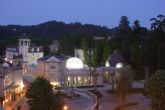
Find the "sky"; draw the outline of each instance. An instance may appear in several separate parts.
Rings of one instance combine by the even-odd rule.
[[[11,24],[22,25],[34,25],[42,23],[51,20],[62,21],[66,23],[76,22],[80,22],[83,24],[87,23],[90,24],[94,24],[104,26],[106,26],[110,28],[117,26],[118,26],[121,16],[127,16],[129,20],[131,25],[134,20],[140,20],[141,25],[146,27],[150,27],[151,21],[150,23],[150,18],[156,17],[157,15],[161,14],[165,15],[165,0],[0,0],[0,25],[7,25]]]

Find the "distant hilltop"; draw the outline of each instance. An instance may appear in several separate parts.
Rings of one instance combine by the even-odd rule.
[[[78,22],[67,24],[63,22],[51,21],[49,21],[41,24],[28,26],[20,25],[13,25],[1,26],[0,24],[0,40],[3,39],[14,36],[18,36],[23,33],[27,33],[29,35],[33,37],[50,37],[54,39],[59,39],[63,36],[67,35],[76,36],[84,35],[89,36],[107,35],[109,35],[111,34],[111,30],[106,27],[97,25],[89,24],[82,24]]]

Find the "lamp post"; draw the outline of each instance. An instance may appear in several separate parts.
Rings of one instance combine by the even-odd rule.
[[[68,106],[64,105],[63,110],[68,110]]]
[[[90,80],[89,81],[91,85],[92,83],[92,78],[91,65],[91,59],[92,55],[91,52],[91,48],[89,48],[89,53],[88,51],[89,59],[89,65],[90,69],[89,67],[90,71]]]

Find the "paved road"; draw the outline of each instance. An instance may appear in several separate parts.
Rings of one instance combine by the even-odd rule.
[[[67,103],[68,109],[69,110],[90,110],[90,107],[94,104],[93,100],[92,100],[89,98],[84,96],[80,96],[80,98],[79,99],[71,100],[65,100],[66,105]],[[103,97],[99,100],[101,105],[100,110],[114,110],[112,109],[118,105],[118,104],[115,103],[114,98],[114,97],[106,92],[106,90],[110,89],[111,87],[111,85],[109,84],[105,84],[105,87],[101,88],[98,88],[98,89],[103,95]],[[139,104],[134,106],[132,106],[125,109],[127,110],[150,110],[148,106],[144,105],[143,102],[145,98],[142,94],[132,94],[131,96],[130,94],[127,101],[132,102],[136,102]],[[29,108],[26,102],[28,100],[25,98],[17,105],[21,105],[21,110],[29,110]],[[142,87],[144,86],[143,83],[139,82],[135,82],[133,85],[133,87]]]
[[[113,110],[117,105],[118,107],[118,103],[115,102],[114,97],[106,92],[106,90],[111,89],[111,85],[109,84],[105,84],[105,87],[101,88],[98,88],[98,89],[103,95],[104,96],[100,99],[101,109],[102,110]],[[145,105],[144,103],[145,97],[140,93],[138,94],[132,94],[127,96],[127,98],[126,102],[136,102],[139,104],[137,105],[131,106],[126,108],[126,110],[150,110],[149,106]],[[141,82],[135,82],[133,83],[133,87],[143,88],[144,87],[144,83],[140,81]]]
[[[80,98],[73,100],[65,100],[66,105],[67,103],[68,109],[69,110],[90,110],[90,108],[94,103],[92,100],[84,96],[80,96]]]
[[[94,104],[93,100],[90,99],[92,98],[86,97],[81,95],[79,98],[72,100],[67,100],[69,99],[65,100],[65,102],[69,109],[67,110],[90,110],[90,107]],[[16,109],[14,110],[17,110],[18,106],[20,106],[20,110],[30,110],[29,105],[27,103],[27,98],[25,97],[22,98],[12,107]],[[9,108],[4,109],[6,110],[12,110],[10,106]]]

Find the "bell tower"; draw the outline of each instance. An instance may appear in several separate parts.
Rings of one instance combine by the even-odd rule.
[[[19,41],[19,55],[22,55],[24,60],[25,59],[26,59],[28,51],[30,44],[30,39],[29,38],[26,34],[22,34],[24,35],[21,35],[18,41]]]

